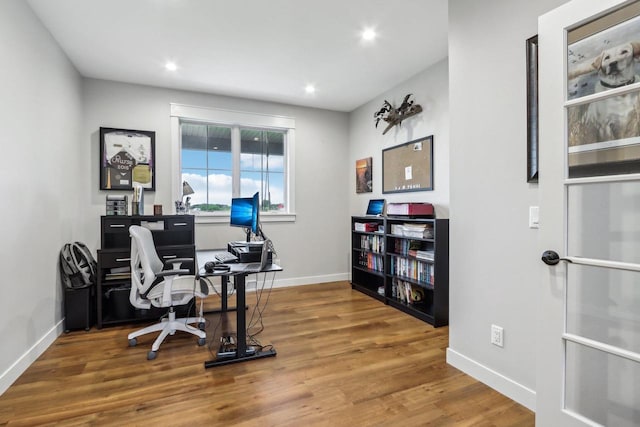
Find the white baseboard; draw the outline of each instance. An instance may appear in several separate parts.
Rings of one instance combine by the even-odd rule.
[[[535,412],[536,402],[536,392],[529,388],[512,380],[497,372],[461,354],[450,348],[447,348],[446,359],[448,364],[453,366],[478,380],[504,395]]]
[[[337,281],[345,281],[349,280],[349,273],[342,273],[338,274],[315,276],[300,277],[284,279],[277,279],[277,274],[272,288],[282,288],[286,287],[313,284],[325,283]],[[256,288],[256,280],[247,280],[246,285],[248,290]],[[271,282],[271,274],[267,273],[267,281]],[[259,280],[262,281],[262,275],[258,275]]]
[[[0,395],[2,395],[11,385],[56,339],[63,331],[63,320],[61,320],[55,325],[4,372],[0,376]]]

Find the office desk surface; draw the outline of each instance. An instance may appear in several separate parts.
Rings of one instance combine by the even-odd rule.
[[[225,263],[230,267],[230,271],[216,271],[213,273],[208,273],[204,272],[204,266],[206,262],[215,261],[215,255],[218,253],[227,251],[223,249],[215,249],[211,250],[196,250],[196,257],[197,267],[201,276],[222,276],[226,275],[229,276],[244,273],[252,274],[243,270],[248,263]],[[284,270],[278,264],[269,264],[262,272],[275,272]]]

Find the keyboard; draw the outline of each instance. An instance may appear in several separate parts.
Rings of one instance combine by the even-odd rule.
[[[218,263],[229,263],[236,262],[239,260],[236,256],[229,252],[218,252],[214,257]]]

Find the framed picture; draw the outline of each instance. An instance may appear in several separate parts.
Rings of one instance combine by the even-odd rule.
[[[383,182],[383,193],[389,193],[433,190],[433,135],[415,140],[406,143],[385,149],[382,151],[383,174],[382,178]]]
[[[372,157],[367,157],[369,158],[361,159],[356,161],[356,193],[363,193],[372,192]]]
[[[640,2],[634,2],[568,31],[567,36],[567,101],[568,177],[572,178],[640,173],[640,96],[640,76]]]
[[[134,186],[140,186],[149,191],[155,191],[155,132],[100,127],[100,190],[132,190]]]
[[[536,35],[526,40],[527,84],[527,182],[533,183],[538,182],[538,36]]]

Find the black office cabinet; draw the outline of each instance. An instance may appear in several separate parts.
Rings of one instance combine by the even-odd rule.
[[[152,232],[158,255],[164,262],[173,258],[194,258],[194,264],[184,267],[190,269],[191,274],[195,273],[195,255],[194,217],[190,215],[162,215],[158,216],[101,216],[101,247],[97,252],[98,267],[96,297],[97,315],[97,327],[140,321],[156,320],[166,313],[166,309],[153,308],[146,310],[135,309],[129,302],[129,293],[131,285],[130,272],[130,245],[129,226],[139,225],[149,228]],[[186,313],[188,306],[176,309],[179,315]]]
[[[398,309],[437,327],[448,325],[449,302],[449,219],[421,219],[394,217],[351,217],[352,249],[352,287]]]

